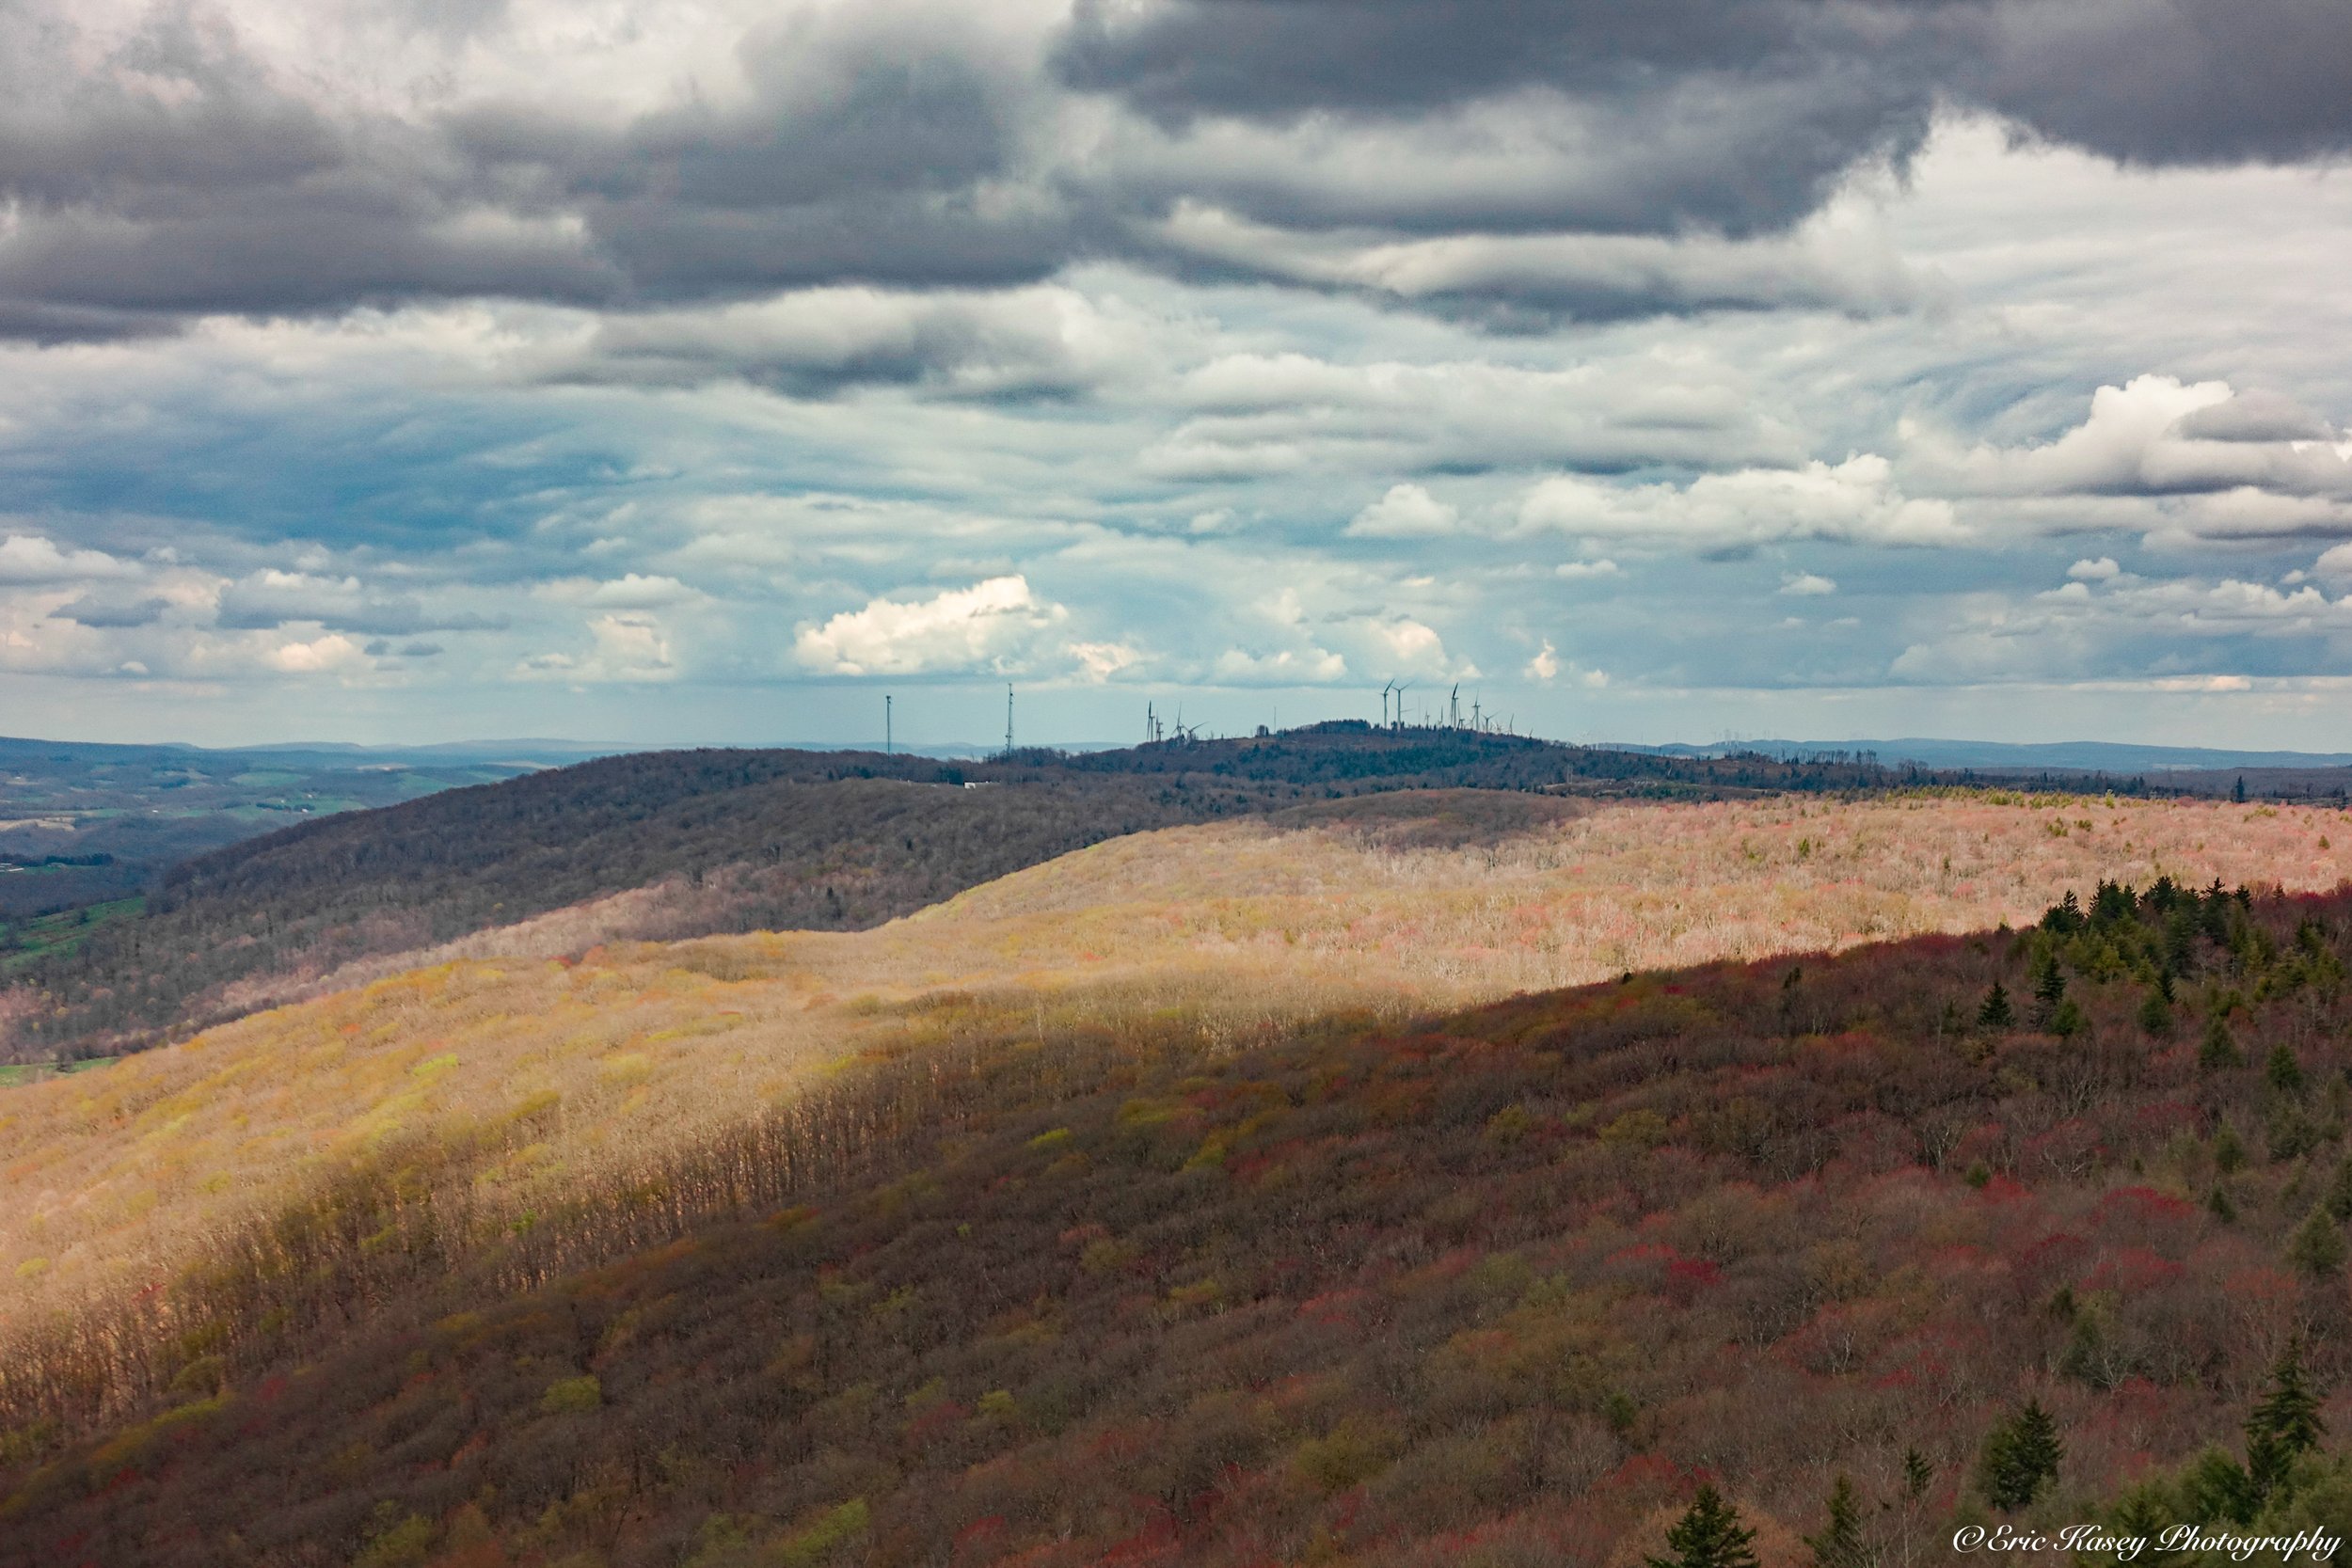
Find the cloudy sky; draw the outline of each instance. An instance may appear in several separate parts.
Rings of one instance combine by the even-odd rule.
[[[1025,740],[1133,738],[1149,700],[1222,729],[1375,713],[1391,678],[1569,739],[1914,735],[2352,747],[2352,8],[2330,0],[0,0],[0,733],[210,742],[556,736],[630,742],[864,738],[894,692],[902,739],[985,739],[1016,682]]]

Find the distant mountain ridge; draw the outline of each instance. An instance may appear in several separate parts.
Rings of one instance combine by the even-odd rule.
[[[1717,759],[1747,754],[1810,757],[1871,752],[1884,767],[1912,763],[1934,768],[2060,769],[2130,774],[2147,771],[2352,767],[2352,753],[2080,740],[2032,743],[1921,736],[1838,740],[1768,738],[1656,744],[1606,740],[1584,743],[1587,749],[1692,759]],[[739,742],[646,744],[546,737],[469,739],[416,744],[289,740],[215,749],[185,742],[129,743],[62,741],[0,736],[0,765],[18,755],[72,756],[96,762],[162,752],[314,758],[342,766],[358,757],[383,761],[463,759],[544,766],[567,766],[609,756],[705,749],[737,749]],[[901,757],[961,761],[992,759],[1003,752],[995,742],[942,741],[902,743],[896,752]],[[866,753],[875,750],[870,740],[786,739],[749,746],[819,753]],[[1129,742],[1099,740],[1055,740],[1034,750],[1075,755],[1130,750]],[[1347,728],[1349,721],[1309,729]]]
[[[303,749],[212,750],[182,745],[129,745],[0,737],[0,985],[44,942],[19,923],[138,895],[164,870],[207,852],[297,822],[359,809],[391,805],[442,789],[494,782],[575,759],[567,755]]]
[[[1769,739],[1725,741],[1708,744],[1621,745],[1617,749],[1677,757],[1720,757],[1750,752],[1804,757],[1868,752],[1883,767],[1908,762],[1940,769],[1968,768],[2027,771],[2053,769],[2130,775],[2160,771],[2242,768],[2309,768],[2352,767],[2352,752],[2308,752],[2089,741],[2026,743],[1905,737],[1832,741]]]

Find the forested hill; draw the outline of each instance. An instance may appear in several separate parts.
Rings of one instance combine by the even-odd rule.
[[[660,1162],[574,1175],[572,1198],[500,1226],[483,1201],[542,1144],[552,1095],[452,1136],[392,1140],[185,1275],[150,1314],[24,1343],[0,1361],[0,1566],[152,1568],[564,1564],[636,1568],[843,1568],[862,1564],[1617,1568],[1658,1556],[1703,1482],[1729,1497],[1766,1563],[1936,1563],[1960,1525],[2157,1535],[2184,1522],[2262,1536],[2352,1523],[2352,1463],[2340,1393],[2352,1362],[2345,1283],[2352,1017],[2344,986],[2352,900],[2196,893],[2163,882],[2069,897],[2035,927],[1614,980],[1391,1029],[1336,1019],[1205,1055],[1179,1010],[1126,1018],[960,1007],[957,1043],[882,1056]],[[2166,1554],[2175,1568],[2221,1568],[2222,1552]]]
[[[872,926],[1028,865],[1120,834],[1375,791],[1438,787],[1707,796],[1771,789],[1855,789],[1899,782],[1899,776],[1863,763],[1664,757],[1452,729],[1377,730],[1364,723],[1334,723],[1262,737],[1174,741],[1082,756],[1032,750],[982,765],[858,752],[703,751],[625,755],[309,823],[199,857],[167,873],[141,913],[106,923],[16,976],[41,992],[39,1008],[18,1022],[18,1053],[134,1049],[280,1001],[288,979],[314,978],[359,958],[408,952],[632,889],[661,888],[618,934],[665,939],[763,928],[853,929]]]
[[[1244,738],[1170,741],[1123,750],[1064,756],[1052,752],[1025,753],[1077,771],[1156,775],[1191,773],[1345,790],[1428,787],[1509,788],[1653,787],[1669,793],[1873,788],[1920,775],[1918,769],[1892,770],[1852,755],[1786,760],[1752,753],[1715,757],[1682,757],[1603,747],[1580,747],[1528,737],[1448,727],[1378,728],[1362,721],[1333,721],[1300,729]]]

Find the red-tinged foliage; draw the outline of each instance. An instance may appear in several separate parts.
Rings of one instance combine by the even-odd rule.
[[[2068,1458],[2042,1508],[2088,1518],[2116,1489],[2233,1436],[2281,1349],[2297,1338],[2323,1386],[2352,1373],[2352,1318],[2342,1284],[2299,1272],[2283,1252],[2344,1160],[2352,1035],[2338,976],[2351,898],[2237,903],[2172,984],[2182,1011],[2226,1011],[2250,1066],[2217,1069],[2144,1037],[2127,932],[2110,928],[1907,944],[1790,965],[1723,967],[1515,1001],[1391,1037],[1337,1027],[1217,1057],[1146,1043],[972,1041],[959,1053],[883,1065],[838,1114],[870,1129],[910,1105],[920,1125],[872,1144],[865,1170],[741,1213],[684,1213],[608,1260],[505,1295],[485,1285],[511,1264],[467,1258],[335,1309],[338,1333],[223,1357],[194,1323],[175,1401],[71,1442],[20,1421],[0,1456],[0,1564],[298,1568],[352,1563],[669,1568],[839,1564],[1270,1563],[1637,1563],[1706,1477],[1792,1562],[1836,1474],[1854,1477],[1880,1547],[1915,1561],[1963,1493],[1983,1434],[2030,1393],[2060,1424]],[[1996,977],[2024,999],[2041,950],[2059,951],[2089,1030],[2068,1040],[1954,1026]],[[2277,1087],[2258,1064],[2282,1039],[2299,1057],[2305,1086]],[[1919,1492],[1904,1480],[1910,1449],[1930,1465]]]

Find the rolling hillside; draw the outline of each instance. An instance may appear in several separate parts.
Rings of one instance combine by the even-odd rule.
[[[126,1387],[174,1375],[151,1358],[177,1281],[278,1214],[306,1211],[354,1172],[402,1160],[464,1196],[469,1223],[503,1232],[584,1188],[628,1189],[755,1108],[790,1102],[841,1059],[918,1055],[989,1032],[1184,1040],[1211,1053],[1345,1012],[1394,1021],[1636,972],[2029,923],[2056,888],[2112,879],[2332,888],[2352,869],[2352,845],[2332,845],[2330,814],[2192,803],[1973,796],[1614,805],[1455,791],[1320,803],[1281,816],[1127,836],[1030,868],[879,928],[606,945],[564,915],[539,952],[481,950],[228,1026],[102,1071],[0,1093],[0,1335],[24,1334],[58,1311],[96,1324],[143,1301],[109,1353]]]
[[[1899,776],[1853,762],[1781,763],[1755,757],[1676,759],[1451,730],[1376,731],[1363,724],[1335,724],[1259,738],[1165,744],[1074,756],[1038,752],[982,765],[847,752],[696,752],[617,756],[360,815],[313,822],[190,860],[151,885],[143,911],[127,906],[63,947],[28,947],[5,974],[32,995],[0,1006],[0,1027],[12,1016],[19,1056],[133,1050],[317,990],[323,977],[358,960],[409,953],[617,894],[646,893],[601,913],[603,935],[665,939],[765,928],[862,929],[1022,867],[1121,833],[1283,808],[1297,801],[1428,786],[1681,798],[1885,787]]]
[[[1412,1022],[1345,1014],[1203,1040],[1197,1011],[1139,1006],[1045,1013],[969,995],[866,1010],[930,1020],[924,1047],[868,1045],[860,1065],[636,1171],[501,1224],[384,1129],[339,1186],[211,1263],[180,1295],[164,1386],[78,1430],[35,1413],[104,1356],[98,1339],[8,1359],[0,1564],[727,1567],[843,1563],[1629,1564],[1656,1550],[1703,1480],[1731,1498],[1771,1568],[1807,1562],[1839,1476],[1854,1483],[1856,1545],[1879,1561],[1938,1561],[1954,1522],[2245,1522],[2265,1530],[2352,1523],[2352,1467],[2280,1412],[2281,1386],[2341,1387],[2352,1364],[2345,1287],[2352,900],[2188,891],[2165,879],[2139,893],[2102,883],[2018,929],[1632,976]],[[470,1048],[408,1062],[471,1017],[455,974],[377,993],[378,1043],[411,1083],[453,1083]],[[751,939],[671,949],[667,986],[741,1037],[763,1019]],[[546,1101],[493,1119],[474,1096],[475,1146],[527,1164],[559,1113]],[[604,969],[563,982],[622,1002],[655,974]],[[350,1014],[313,1010],[294,1061],[320,1060]],[[2018,1467],[2026,1401],[2048,1418],[2047,1469]],[[2339,1434],[2352,1427],[2339,1396],[2312,1408]],[[660,1094],[658,1071],[606,1092]]]

